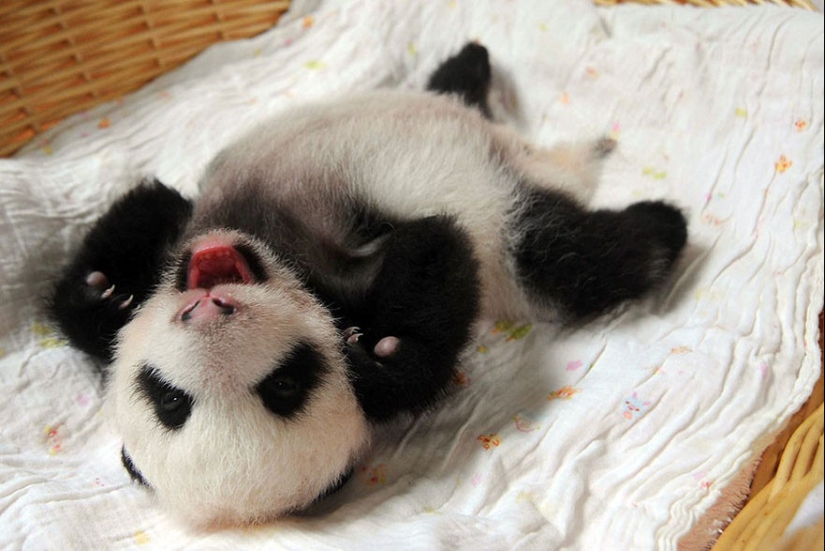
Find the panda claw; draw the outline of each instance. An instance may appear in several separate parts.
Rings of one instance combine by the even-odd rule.
[[[354,344],[358,343],[359,339],[363,335],[358,327],[354,326],[345,329],[343,333],[345,340],[348,344]]]
[[[111,297],[114,292],[115,288],[115,285],[113,284],[101,294],[101,299],[107,299]]]
[[[134,298],[134,295],[130,295],[127,299],[122,302],[118,307],[119,310],[123,310],[129,307],[132,302]]]

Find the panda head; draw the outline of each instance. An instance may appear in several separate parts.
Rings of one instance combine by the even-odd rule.
[[[368,426],[351,387],[339,337],[330,314],[301,285],[295,275],[257,241],[236,232],[214,231],[188,242],[158,288],[119,334],[116,356],[107,390],[107,402],[124,444],[123,460],[131,474],[152,488],[161,503],[195,525],[214,525],[257,522],[305,507],[341,481],[368,442]]]

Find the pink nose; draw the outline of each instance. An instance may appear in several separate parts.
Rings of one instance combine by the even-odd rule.
[[[188,304],[178,313],[178,319],[184,322],[193,322],[195,323],[206,322],[235,314],[240,310],[240,306],[237,302],[230,298],[221,296],[215,296],[207,294]]]

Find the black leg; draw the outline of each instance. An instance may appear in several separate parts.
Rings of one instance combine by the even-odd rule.
[[[443,62],[434,72],[430,78],[427,89],[438,93],[459,95],[468,106],[478,108],[487,118],[491,118],[491,114],[487,99],[491,78],[491,71],[488,53],[485,47],[474,43],[467,43],[459,53]]]
[[[476,262],[468,239],[452,219],[445,216],[437,216],[401,224],[395,229],[387,244],[383,265],[364,301],[364,307],[357,320],[361,334],[351,336],[346,350],[353,369],[353,382],[357,396],[367,416],[373,420],[383,421],[401,412],[420,412],[438,400],[451,380],[458,357],[470,339],[471,330],[479,311],[479,286]]]
[[[600,314],[626,300],[637,298],[666,278],[687,240],[686,220],[679,210],[663,202],[640,202],[620,211],[603,210],[588,212],[563,196],[545,191],[530,191],[517,220],[520,237],[514,245],[517,272],[523,286],[551,307],[560,307],[563,313],[579,318]]]
[[[112,359],[112,345],[117,332],[128,321],[131,311],[146,299],[152,287],[158,283],[165,254],[178,238],[192,211],[192,204],[177,192],[156,181],[142,184],[117,200],[95,224],[85,238],[69,264],[65,267],[48,300],[47,308],[51,317],[73,346],[101,360],[108,361]]]

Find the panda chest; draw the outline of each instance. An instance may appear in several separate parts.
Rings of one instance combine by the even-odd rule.
[[[306,186],[291,193],[282,188],[277,192],[272,191],[280,186],[269,184],[264,188],[246,185],[244,190],[218,197],[213,193],[199,204],[193,223],[193,234],[205,233],[217,228],[239,231],[263,243],[282,262],[297,272],[299,276],[322,301],[333,308],[341,308],[363,296],[380,269],[385,249],[391,242],[393,232],[402,222],[350,194],[321,191],[318,186]]]

